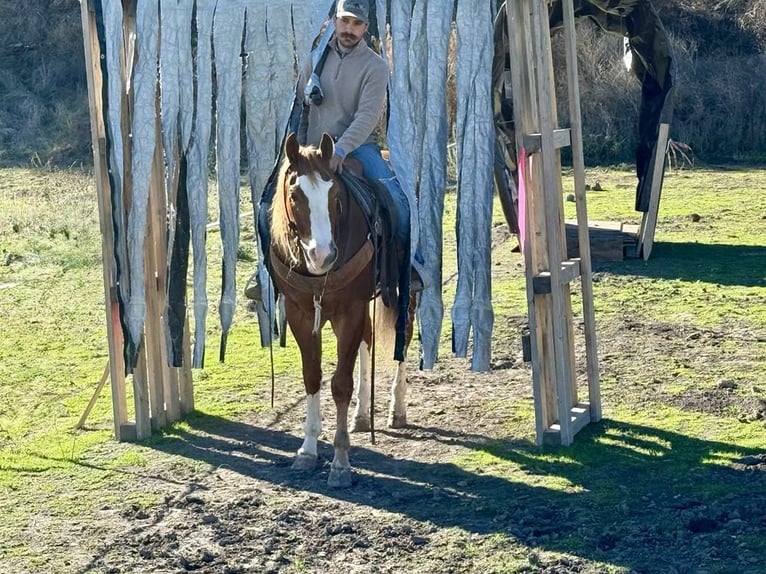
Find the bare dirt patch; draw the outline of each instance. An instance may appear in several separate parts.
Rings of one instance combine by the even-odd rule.
[[[535,459],[536,449],[526,440],[508,439],[520,401],[531,409],[529,368],[521,362],[518,341],[508,341],[490,373],[471,373],[460,358],[441,361],[437,370],[412,374],[408,417],[411,425],[401,431],[378,428],[373,445],[369,434],[352,435],[355,482],[349,490],[332,490],[327,485],[335,411],[327,391],[323,401],[325,428],[316,470],[298,473],[290,468],[293,453],[300,447],[304,405],[299,387],[278,387],[276,409],[235,421],[195,415],[189,428],[152,442],[160,460],[176,460],[166,472],[137,478],[135,488],[165,492],[164,503],[153,507],[103,508],[101,520],[114,537],[95,548],[83,572],[202,572],[206,573],[355,572],[400,573],[536,572],[548,574],[618,572],[758,572],[764,559],[737,543],[741,538],[766,532],[765,454],[752,454],[731,465],[708,470],[698,464],[681,468],[714,485],[750,484],[751,496],[729,495],[710,501],[685,491],[685,478],[678,485],[648,456],[627,467],[620,461],[610,468],[595,468],[585,481],[576,470],[560,472],[573,483],[564,492],[549,490],[541,484],[553,467]],[[481,452],[494,452],[524,469],[528,480],[519,483],[494,471],[491,463],[467,470],[454,462]],[[727,413],[737,401],[728,388],[679,399],[681,407]],[[638,427],[608,423],[591,427],[578,441],[589,443],[616,432],[639,433]],[[671,442],[673,448],[713,452],[718,446],[659,431],[656,440]],[[379,389],[377,423],[383,425],[386,405]],[[657,476],[656,483],[637,476],[644,472]],[[616,448],[615,457],[637,456]],[[521,435],[533,432],[527,421]],[[618,494],[604,498],[611,488]],[[617,391],[606,389],[607,399]]]

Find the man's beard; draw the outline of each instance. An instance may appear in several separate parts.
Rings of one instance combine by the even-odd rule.
[[[356,46],[361,40],[361,38],[356,36],[352,34],[344,34],[340,36],[341,44],[343,47],[352,48]]]

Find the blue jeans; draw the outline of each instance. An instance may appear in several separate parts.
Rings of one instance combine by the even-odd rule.
[[[374,143],[366,143],[356,149],[348,155],[360,161],[363,167],[363,174],[365,178],[378,180],[385,185],[391,196],[397,211],[397,236],[404,246],[409,244],[410,230],[410,211],[409,202],[387,162],[383,159],[379,147]]]

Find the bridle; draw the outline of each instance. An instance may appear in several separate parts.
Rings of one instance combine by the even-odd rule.
[[[292,211],[290,203],[288,200],[289,193],[282,192],[282,197],[289,236],[292,241],[287,241],[287,246],[288,252],[294,267],[299,265],[302,257],[304,263],[306,257],[300,236],[300,232]],[[335,203],[336,204],[335,223],[332,227],[333,240],[337,246],[338,231],[342,226],[348,224],[348,218],[344,221],[340,221],[339,217],[345,214],[350,214],[350,210],[343,211],[343,204],[354,199],[346,187],[333,174],[333,187],[340,186],[344,193],[342,198],[338,198]],[[293,166],[289,166],[285,174],[286,178],[285,185],[295,186],[299,187],[297,183],[293,184],[287,182],[287,176],[292,173],[297,175],[297,170]],[[348,234],[345,247],[341,254],[349,254],[351,247],[351,243],[352,235]],[[294,254],[290,245],[293,241],[298,250],[299,255]],[[343,259],[340,255],[336,264],[343,264]],[[331,269],[328,274],[334,272]]]
[[[283,188],[282,195],[289,239],[286,243],[290,259],[289,263],[281,260],[278,254],[271,250],[270,255],[272,271],[284,280],[299,289],[313,293],[314,315],[313,334],[318,334],[321,323],[322,300],[325,294],[341,289],[353,281],[372,260],[376,251],[369,234],[354,255],[347,257],[351,250],[352,233],[349,233],[345,245],[332,269],[325,274],[317,276],[300,273],[296,268],[300,265],[302,256],[304,263],[306,256],[301,244],[299,229],[287,198],[288,195]],[[345,215],[342,221],[337,218],[333,227],[333,239],[337,242],[339,230],[344,227],[349,228],[351,209],[343,209],[344,202],[353,201],[353,196],[346,187],[334,179],[333,184],[343,187],[344,194],[337,202],[337,215]],[[291,245],[294,241],[299,255],[294,254]],[[298,173],[290,166],[286,175],[291,171]]]

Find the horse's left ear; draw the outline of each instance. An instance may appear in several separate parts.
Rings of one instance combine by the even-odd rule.
[[[331,159],[334,153],[334,142],[332,138],[329,134],[325,132],[322,136],[320,143],[320,153],[321,157],[327,161]]]
[[[297,139],[296,134],[291,132],[287,137],[285,141],[284,148],[285,155],[287,156],[289,162],[294,165],[297,163],[299,155],[299,144]]]

